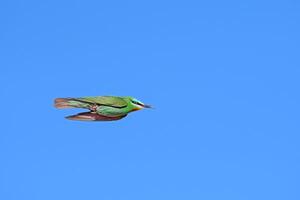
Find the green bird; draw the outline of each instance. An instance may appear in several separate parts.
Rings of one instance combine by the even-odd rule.
[[[80,113],[66,117],[66,118],[71,120],[90,121],[112,121],[121,119],[125,117],[128,113],[146,108],[151,108],[151,106],[147,105],[136,99],[132,97],[105,96],[96,96],[94,97],[68,98],[56,98],[54,106],[59,109],[66,108],[80,108],[89,109],[89,112]]]

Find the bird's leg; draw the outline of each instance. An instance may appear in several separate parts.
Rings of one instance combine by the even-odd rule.
[[[90,109],[92,113],[96,113],[98,106],[94,104],[95,105],[92,105],[88,108]]]

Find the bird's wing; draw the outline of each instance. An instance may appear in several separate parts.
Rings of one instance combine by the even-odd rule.
[[[78,113],[78,114],[66,117],[67,119],[71,120],[88,121],[112,121],[119,120],[127,116],[125,115],[114,117],[109,117],[101,115],[91,112],[84,112],[82,113]]]
[[[83,102],[94,104],[101,105],[109,106],[118,108],[122,108],[127,106],[127,102],[120,97],[106,96],[97,96],[93,97],[88,97],[76,98],[76,100]]]

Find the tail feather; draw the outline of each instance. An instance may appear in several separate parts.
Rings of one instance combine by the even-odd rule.
[[[71,120],[88,121],[113,121],[121,119],[126,116],[126,115],[114,117],[109,117],[97,114],[98,113],[88,112],[82,112],[84,113],[79,113],[75,115],[73,115],[66,117],[67,119]]]
[[[67,108],[71,108],[75,106],[72,106],[69,104],[70,98],[56,98],[54,104],[55,107],[60,109]]]

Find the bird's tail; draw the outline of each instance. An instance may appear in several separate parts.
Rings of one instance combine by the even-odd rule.
[[[72,100],[69,98],[56,98],[54,102],[54,105],[55,107],[60,109],[65,108],[71,108],[75,106],[71,106],[70,102]]]
[[[56,98],[54,102],[54,106],[57,108],[61,109],[66,108],[89,108],[89,104],[87,103],[86,103],[79,101],[75,98]]]
[[[73,115],[66,117],[67,119],[71,120],[88,121],[113,121],[121,119],[127,115],[114,117],[109,117],[97,114],[98,113],[88,112],[82,112],[84,113],[79,113],[75,115]]]

